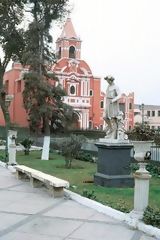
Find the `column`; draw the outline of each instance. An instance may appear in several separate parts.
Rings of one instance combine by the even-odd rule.
[[[149,181],[151,177],[151,176],[147,170],[146,171],[146,167],[145,169],[146,163],[142,162],[140,163],[139,164],[139,170],[136,171],[134,175],[135,180],[134,197],[134,208],[132,212],[131,211],[131,216],[133,216],[137,218],[137,219],[141,219],[143,218],[143,214],[145,210],[148,205],[149,193]]]

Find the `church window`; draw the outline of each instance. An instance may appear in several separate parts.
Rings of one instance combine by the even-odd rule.
[[[104,102],[102,100],[100,103],[100,107],[103,108],[104,108]]]
[[[150,117],[150,111],[147,111],[147,116]]]
[[[70,46],[69,51],[69,58],[75,58],[75,47],[74,46]]]
[[[90,96],[93,96],[93,90],[90,90]]]
[[[59,47],[58,57],[60,60],[61,56],[61,47]]]
[[[93,127],[93,122],[91,121],[89,121],[89,129],[92,129]]]
[[[75,87],[72,85],[70,88],[70,94],[75,94]]]
[[[132,107],[132,103],[129,103],[129,108],[131,111]]]

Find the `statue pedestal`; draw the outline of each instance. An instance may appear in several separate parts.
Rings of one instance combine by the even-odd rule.
[[[132,175],[130,174],[131,152],[132,147],[133,149],[133,145],[126,141],[121,142],[115,139],[112,143],[111,140],[104,139],[100,139],[100,141],[96,144],[95,144],[98,148],[98,157],[97,168],[97,172],[94,177],[94,184],[109,187],[133,187],[134,185],[134,179]]]

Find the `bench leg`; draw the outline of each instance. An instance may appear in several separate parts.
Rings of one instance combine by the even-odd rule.
[[[59,198],[64,196],[64,191],[63,187],[54,187],[50,185],[48,186],[47,186],[49,193],[49,194],[55,198]]]
[[[31,185],[33,188],[37,188],[42,187],[43,183],[44,182],[39,181],[39,180],[32,177],[30,177],[30,181]]]
[[[21,180],[22,179],[27,179],[27,175],[24,173],[20,171],[16,171],[16,175],[17,179]]]

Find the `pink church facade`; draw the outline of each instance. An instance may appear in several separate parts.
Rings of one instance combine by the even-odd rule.
[[[104,102],[105,94],[101,90],[101,79],[94,76],[88,64],[81,57],[81,39],[77,36],[70,18],[68,18],[65,24],[62,32],[56,43],[56,48],[57,62],[52,66],[52,70],[58,78],[61,85],[65,90],[67,94],[64,98],[64,102],[72,106],[77,116],[78,121],[76,127],[82,129],[104,129],[103,111],[104,113]],[[14,95],[14,98],[9,109],[11,118],[11,122],[19,126],[24,127],[28,127],[28,123],[27,116],[26,112],[23,106],[23,99],[22,94],[24,87],[24,83],[22,79],[22,75],[27,69],[22,68],[21,64],[17,63],[14,63],[11,70],[10,70],[5,73],[4,80],[8,94]],[[125,129],[133,128],[134,124],[134,108],[133,110],[134,102],[134,94],[130,94],[127,96],[123,93],[121,98],[120,103],[122,107],[125,114]],[[0,125],[4,125],[4,119],[0,110]]]
[[[84,129],[92,128],[101,129],[103,128],[104,121],[103,120],[103,113],[104,109],[102,103],[104,99],[104,95],[101,91],[101,82],[100,78],[94,76],[89,66],[85,61],[81,59],[81,39],[77,36],[70,18],[68,18],[65,24],[62,32],[56,43],[56,51],[58,59],[57,63],[53,67],[52,69],[58,77],[61,84],[66,91],[68,96],[64,97],[64,102],[72,106],[77,114],[78,118],[78,122],[79,128]]]

